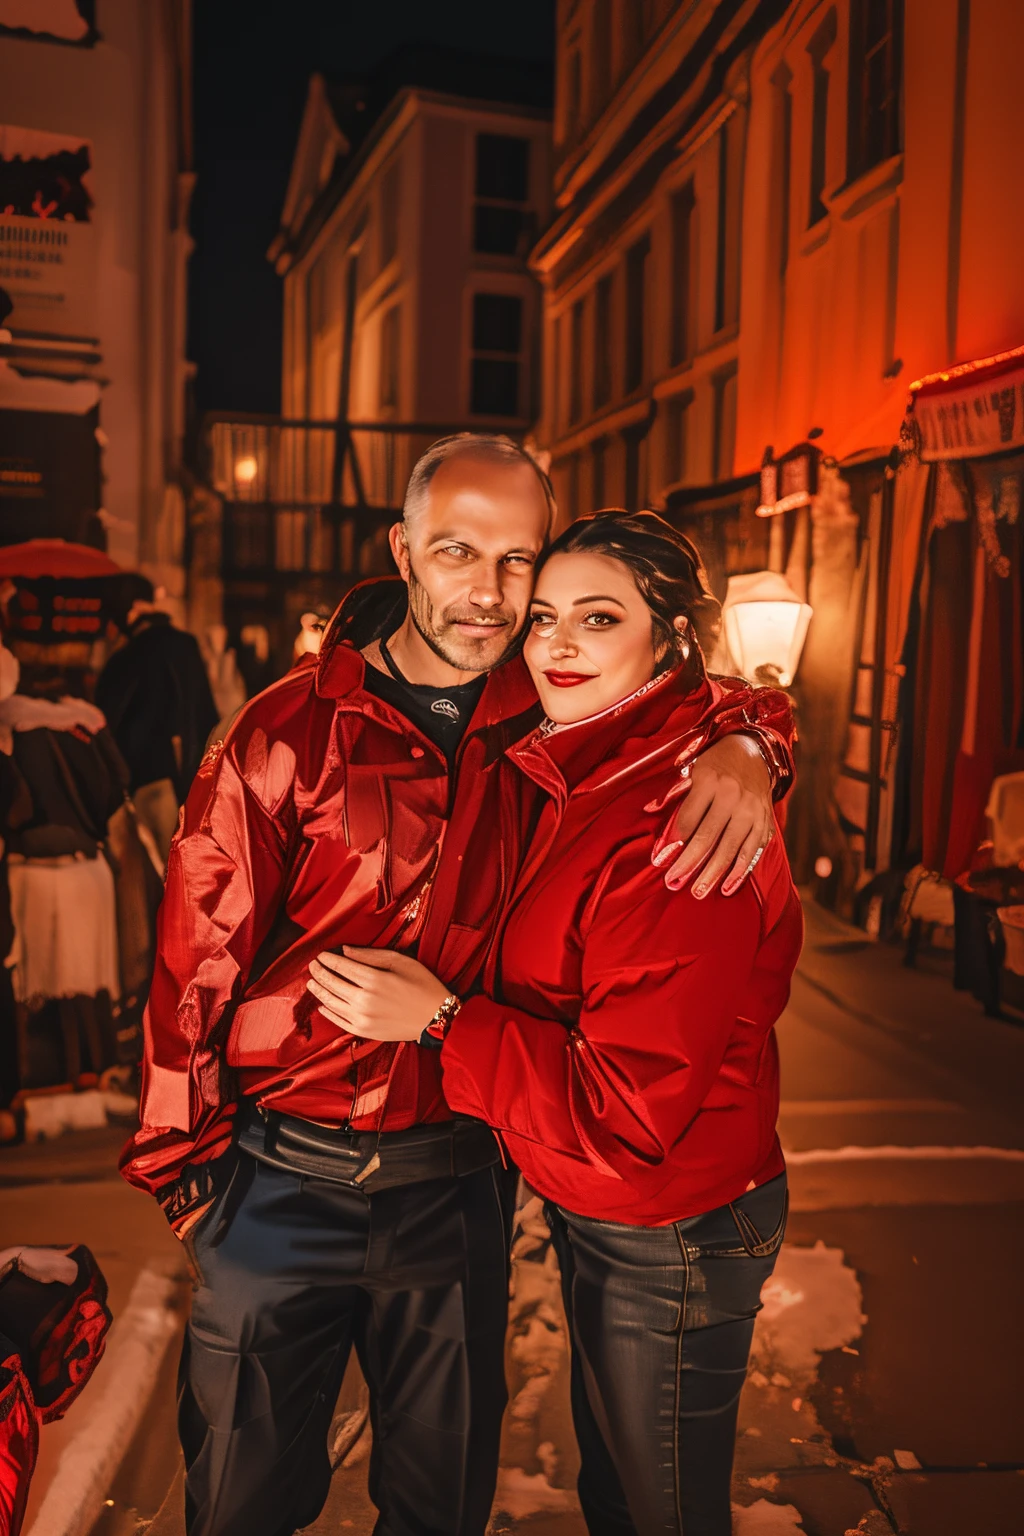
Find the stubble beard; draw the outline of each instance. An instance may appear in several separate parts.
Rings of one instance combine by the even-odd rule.
[[[437,623],[435,609],[424,588],[410,568],[408,583],[409,614],[416,631],[433,653],[450,666],[463,672],[485,673],[496,667],[517,649],[519,634],[512,620],[495,628],[495,637],[474,639],[458,635],[451,621]]]

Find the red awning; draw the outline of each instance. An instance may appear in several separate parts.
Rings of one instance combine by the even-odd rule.
[[[92,547],[57,539],[35,539],[0,548],[0,578],[14,579],[18,578],[31,579],[49,577],[61,579],[87,579],[120,574],[121,568],[103,552]]]

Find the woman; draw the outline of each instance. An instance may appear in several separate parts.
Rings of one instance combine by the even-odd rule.
[[[344,1029],[376,1038],[441,1043],[446,1098],[454,1111],[488,1120],[527,1179],[544,1197],[560,1259],[573,1347],[573,1407],[581,1454],[580,1497],[590,1530],[722,1536],[730,1530],[729,1488],[737,1409],[761,1287],[773,1267],[786,1219],[785,1171],[776,1133],[778,1074],[773,1025],[784,1007],[801,940],[802,920],[780,839],[772,840],[744,887],[733,897],[674,895],[649,878],[645,811],[681,750],[699,751],[718,688],[705,675],[696,629],[713,605],[693,546],[654,515],[601,515],[575,523],[551,548],[538,577],[524,654],[548,719],[510,755],[546,796],[484,992],[461,1002],[410,957],[363,950],[321,957],[309,984],[325,1013]]]
[[[0,700],[0,745],[30,793],[30,804],[4,828],[15,940],[10,962],[18,1017],[17,1044],[19,1088],[25,1090],[61,1086],[88,1086],[119,1058],[114,1009],[121,996],[114,878],[105,854],[110,822],[124,804],[128,774],[99,708],[67,693],[68,675],[60,666],[31,665],[22,671],[17,693],[18,662],[12,657],[0,677],[7,696]],[[11,1129],[0,1123],[0,1140]]]

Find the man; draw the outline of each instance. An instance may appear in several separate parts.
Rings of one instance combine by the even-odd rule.
[[[96,698],[131,772],[130,788],[137,814],[151,832],[162,860],[166,862],[179,813],[218,715],[197,643],[192,634],[174,628],[169,615],[154,606],[154,587],[145,577],[134,573],[118,579],[118,605],[115,621],[127,640],[108,660],[97,682]]]
[[[552,523],[551,489],[533,461],[507,439],[464,437],[437,443],[416,466],[391,543],[403,580],[364,584],[337,612],[315,665],[301,665],[244,709],[225,744],[207,753],[171,854],[148,1022],[140,1129],[122,1160],[127,1178],[158,1198],[196,1261],[197,1289],[183,1358],[180,1409],[190,1536],[283,1536],[317,1517],[330,1483],[325,1434],[352,1345],[370,1385],[374,1448],[369,1490],[380,1512],[378,1536],[483,1533],[493,1495],[502,1409],[509,1227],[515,1174],[502,1166],[494,1136],[478,1122],[452,1119],[442,1094],[438,1053],[415,1044],[378,1046],[338,1031],[305,988],[311,959],[345,942],[412,950],[461,992],[479,974],[526,829],[519,823],[515,774],[503,751],[536,723],[540,709],[515,646],[528,614],[533,568]],[[740,839],[751,859],[771,817],[769,775],[755,743],[730,741],[693,791],[722,823],[721,797],[737,810],[723,869],[731,869]],[[759,697],[744,689],[719,723],[722,732],[756,729]],[[786,721],[771,713],[779,695],[766,695],[769,718],[760,744],[784,763]]]

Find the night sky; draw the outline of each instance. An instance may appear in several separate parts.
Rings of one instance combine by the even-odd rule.
[[[189,357],[197,363],[196,408],[275,412],[280,408],[281,284],[264,255],[276,231],[310,75],[318,70],[331,78],[369,71],[399,45],[420,42],[515,58],[550,61],[553,55],[555,0],[284,0],[202,0],[194,9],[194,99],[196,184],[191,227],[197,245],[190,266]]]

